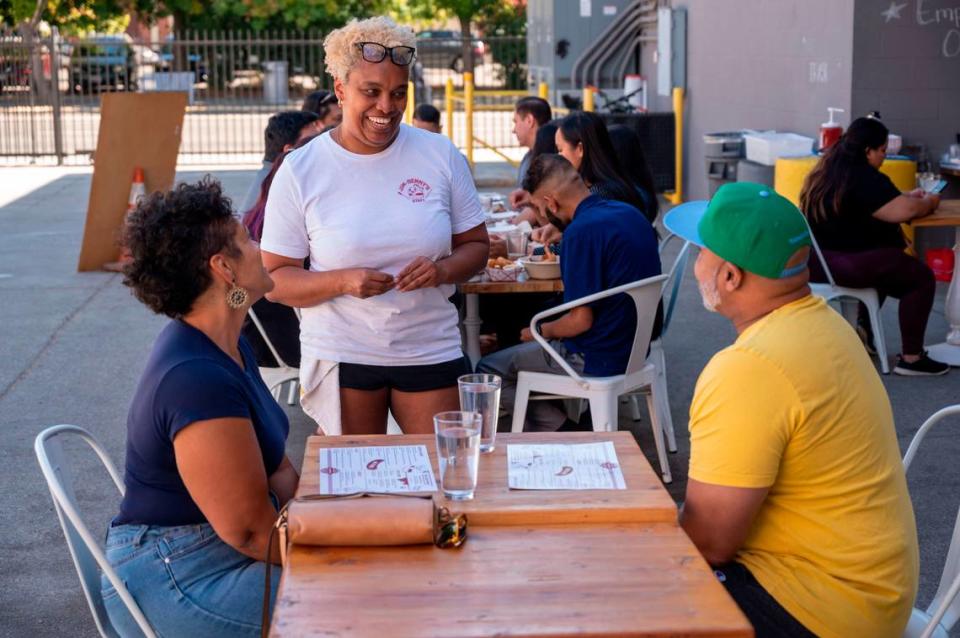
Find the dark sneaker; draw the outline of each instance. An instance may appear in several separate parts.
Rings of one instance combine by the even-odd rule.
[[[925,351],[917,361],[910,363],[903,361],[902,356],[898,357],[896,366],[893,371],[896,374],[907,376],[937,376],[946,374],[951,369],[948,364],[942,363],[929,358]]]

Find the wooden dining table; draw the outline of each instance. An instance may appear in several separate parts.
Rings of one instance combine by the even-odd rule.
[[[480,346],[480,332],[482,324],[479,309],[479,295],[486,294],[505,294],[554,293],[563,291],[562,279],[545,280],[541,279],[526,279],[518,282],[496,282],[486,281],[461,283],[458,288],[465,300],[464,327],[464,344],[466,353],[474,368],[481,357]]]
[[[936,212],[925,217],[913,220],[911,224],[914,229],[928,227],[954,227],[956,234],[954,253],[955,260],[952,278],[946,297],[944,314],[950,327],[944,342],[927,346],[928,353],[931,358],[953,366],[960,366],[960,199],[942,200]]]
[[[746,637],[754,635],[749,623],[676,522],[677,509],[629,432],[579,433],[499,433],[494,451],[481,457],[475,498],[471,501],[448,501],[437,492],[433,499],[455,513],[466,513],[469,524],[467,541],[458,549],[440,549],[431,545],[395,547],[292,547],[283,570],[270,630],[271,636],[477,637],[482,636],[703,636]],[[613,441],[626,483],[626,490],[544,491],[510,490],[507,486],[506,446],[522,443],[582,443]],[[435,471],[438,467],[432,435],[309,437],[297,496],[317,493],[319,487],[319,450],[331,447],[425,444]]]

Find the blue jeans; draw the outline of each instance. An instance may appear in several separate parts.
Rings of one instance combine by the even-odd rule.
[[[158,635],[171,638],[183,636],[197,637],[256,636],[260,633],[265,563],[243,555],[222,541],[208,524],[171,527],[140,525],[121,525],[110,528],[107,535],[106,556]],[[105,575],[102,579],[103,601],[110,619],[121,636],[142,636],[141,631]],[[273,566],[271,595],[275,596],[281,569]]]

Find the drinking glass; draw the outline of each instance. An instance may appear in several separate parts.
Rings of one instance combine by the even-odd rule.
[[[505,235],[507,245],[508,257],[511,259],[516,259],[525,255],[527,251],[528,235],[520,229],[508,231]]]
[[[459,393],[461,410],[476,412],[482,414],[482,422],[480,452],[485,453],[494,451],[499,412],[501,384],[501,379],[498,375],[486,374],[468,374],[458,378]]]
[[[474,496],[477,482],[480,446],[481,416],[478,412],[452,411],[439,413],[434,416],[441,489],[445,497],[451,500],[471,500]]]

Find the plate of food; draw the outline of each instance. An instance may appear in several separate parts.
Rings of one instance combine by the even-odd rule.
[[[512,260],[502,257],[489,259],[486,270],[487,275],[491,281],[498,282],[513,282],[517,281],[519,276],[524,270],[523,266]]]
[[[544,255],[533,255],[522,258],[518,261],[526,271],[530,278],[545,280],[557,279],[561,277],[561,273],[559,257],[546,247]]]

